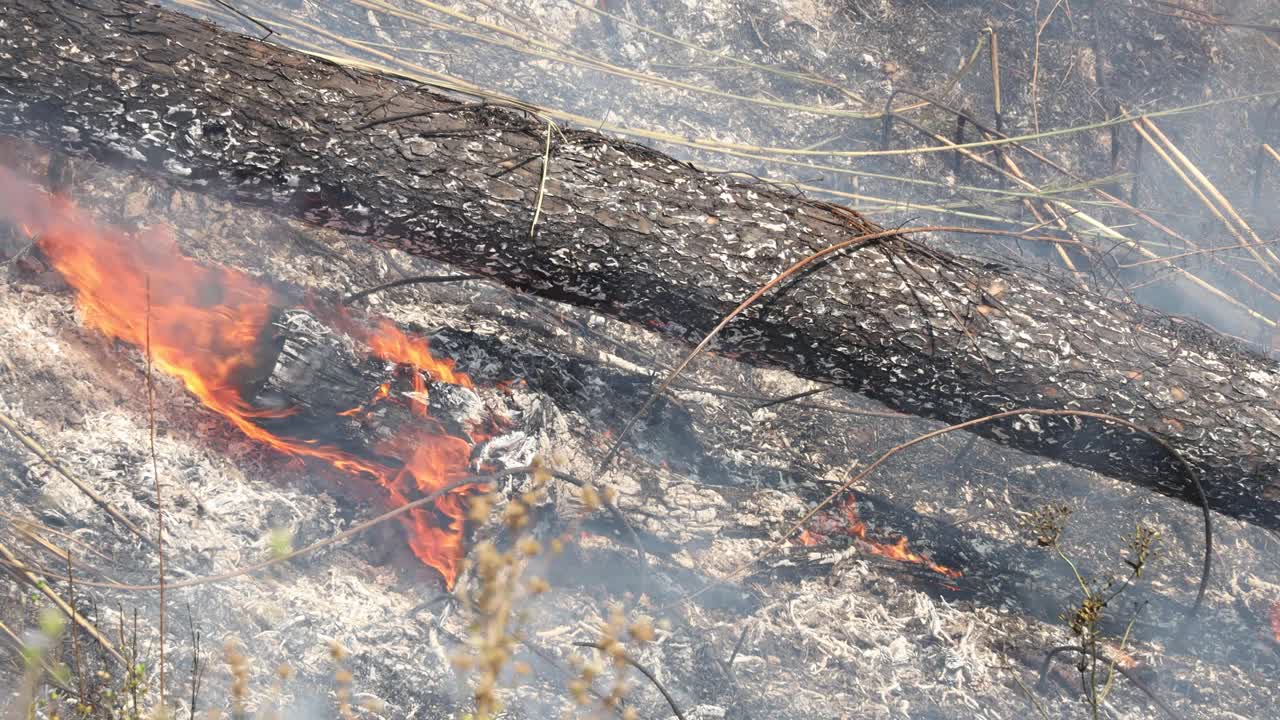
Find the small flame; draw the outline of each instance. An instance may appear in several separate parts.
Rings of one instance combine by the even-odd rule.
[[[248,373],[260,363],[257,353],[270,327],[275,292],[251,276],[229,268],[204,266],[181,254],[171,234],[156,230],[133,236],[93,224],[67,200],[40,192],[0,167],[0,217],[13,222],[37,238],[37,244],[72,288],[86,325],[114,339],[147,348],[156,367],[181,381],[186,389],[252,439],[295,457],[320,459],[345,472],[371,476],[385,490],[392,505],[397,507],[467,475],[471,448],[466,440],[451,436],[427,416],[425,375],[441,382],[473,387],[470,377],[456,370],[452,362],[433,357],[425,340],[408,336],[384,318],[371,329],[345,318],[351,334],[368,345],[375,356],[411,367],[413,412],[426,420],[408,435],[387,441],[376,451],[403,464],[394,468],[311,440],[276,436],[253,421],[292,413],[255,409],[241,394]],[[463,510],[459,494],[440,497],[435,506],[446,522],[440,527],[431,511],[419,508],[403,516],[412,550],[420,560],[439,571],[450,588],[455,582],[462,553]],[[383,384],[368,404],[390,400],[390,384]],[[340,414],[358,414],[363,406]]]
[[[1280,601],[1275,601],[1270,608],[1270,623],[1275,642],[1280,643]]]
[[[816,533],[812,532],[806,528],[801,530],[801,532],[795,538],[797,543],[803,546],[811,547],[819,544],[822,540],[822,536]]]
[[[864,542],[871,553],[897,561],[922,565],[935,572],[951,578],[959,578],[964,574],[959,571],[936,563],[922,555],[909,549],[906,536],[900,537],[893,545],[872,541],[867,538],[868,526],[860,518],[857,513],[856,501],[850,498],[842,509],[847,526],[844,531]]]
[[[1114,643],[1105,643],[1113,662],[1118,666],[1127,670],[1132,670],[1137,669],[1140,663],[1134,655],[1124,648]]]

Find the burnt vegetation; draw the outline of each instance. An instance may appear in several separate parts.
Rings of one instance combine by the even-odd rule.
[[[0,7],[0,561],[0,682],[15,718],[301,717],[1052,718],[1261,717],[1280,700],[1280,364],[1280,210],[1280,35],[1261,3],[1041,2],[1026,4],[712,0],[684,5],[636,0],[291,2],[16,0]]]

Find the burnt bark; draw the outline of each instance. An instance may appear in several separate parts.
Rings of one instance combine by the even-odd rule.
[[[0,11],[0,131],[152,174],[179,185],[259,205],[454,265],[548,297],[590,307],[691,341],[698,338],[764,281],[816,250],[878,227],[860,217],[770,186],[703,172],[645,147],[578,130],[555,135],[536,234],[529,229],[539,191],[546,123],[517,110],[466,101],[391,77],[361,72],[223,31],[186,17],[128,0],[10,0]],[[953,422],[1024,406],[1077,409],[1115,415],[1156,432],[1199,470],[1214,509],[1272,529],[1280,528],[1280,367],[1191,322],[1111,300],[1023,269],[955,257],[894,237],[837,258],[774,293],[726,329],[718,348],[749,362],[782,366],[801,375],[854,388],[898,410]],[[979,430],[1020,450],[1065,459],[1179,498],[1196,500],[1187,479],[1151,440],[1117,427],[1078,418],[1025,417]]]

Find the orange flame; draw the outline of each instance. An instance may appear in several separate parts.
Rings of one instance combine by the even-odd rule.
[[[1280,644],[1280,601],[1275,601],[1270,608],[1270,622],[1275,641]]]
[[[897,561],[922,565],[935,572],[951,578],[959,578],[964,574],[959,571],[936,563],[922,555],[913,551],[908,548],[908,540],[905,536],[901,537],[893,544],[875,542],[867,538],[868,527],[857,514],[856,502],[851,497],[844,506],[843,512],[847,525],[845,531],[863,541],[871,553]]]
[[[387,492],[392,506],[399,506],[468,474],[470,449],[466,441],[449,435],[434,421],[426,422],[409,437],[394,438],[376,451],[404,463],[394,468],[309,440],[278,436],[255,424],[254,419],[287,416],[291,411],[263,411],[252,406],[240,393],[247,376],[261,361],[255,355],[269,329],[275,292],[249,275],[229,268],[204,266],[181,254],[170,234],[154,230],[135,236],[95,225],[66,200],[40,192],[0,167],[0,217],[20,225],[33,236],[54,267],[74,289],[85,324],[115,339],[146,348],[157,368],[181,381],[187,390],[251,438],[292,456],[320,459],[345,472],[371,475]],[[376,356],[413,367],[414,413],[426,417],[426,374],[439,381],[473,387],[471,379],[454,369],[452,361],[433,358],[425,340],[409,337],[384,318],[373,330],[349,321],[353,336],[367,343]],[[438,528],[430,511],[417,509],[403,516],[415,556],[440,572],[449,588],[455,582],[462,551],[463,511],[459,495],[448,495],[435,503],[447,523]],[[389,398],[389,385],[382,385],[370,404]]]
[[[810,547],[818,545],[821,541],[821,535],[811,532],[807,529],[802,529],[799,534],[796,535],[796,541],[799,545]]]

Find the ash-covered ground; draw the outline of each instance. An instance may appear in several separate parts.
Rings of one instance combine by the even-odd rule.
[[[811,505],[889,448],[935,427],[838,390],[760,407],[816,387],[787,375],[708,357],[651,414],[606,479],[646,549],[647,571],[627,534],[606,512],[585,516],[569,486],[557,486],[545,531],[575,528],[575,543],[545,570],[553,590],[525,608],[520,655],[533,671],[504,679],[509,717],[590,716],[566,692],[573,642],[597,640],[611,602],[670,623],[648,647],[629,647],[691,718],[1090,718],[1072,656],[1058,656],[1046,687],[1037,687],[1038,666],[1051,648],[1076,642],[1061,615],[1080,603],[1081,590],[1066,563],[1019,523],[1024,514],[1057,502],[1073,508],[1061,546],[1088,581],[1127,573],[1125,548],[1139,521],[1160,532],[1144,576],[1106,609],[1111,658],[1135,616],[1127,645],[1137,678],[1182,718],[1263,718],[1276,706],[1280,659],[1267,616],[1280,594],[1276,537],[1215,517],[1217,562],[1201,623],[1179,635],[1176,625],[1194,597],[1202,548],[1200,511],[1099,476],[952,434],[899,455],[857,487],[858,511],[876,543],[907,537],[912,549],[964,574],[958,579],[880,557],[838,528],[809,546],[791,540],[740,577],[683,600],[766,550]],[[303,2],[237,3],[287,36],[410,71],[400,60],[598,122],[603,129],[649,132],[639,139],[702,165],[826,188],[884,224],[920,218],[1038,225],[1020,197],[987,193],[1021,187],[972,161],[955,167],[950,153],[862,158],[761,153],[763,147],[872,151],[883,146],[879,113],[893,89],[918,89],[995,126],[988,45],[974,50],[989,25],[999,34],[1004,129],[1012,135],[1106,120],[1124,109],[1161,109],[1275,89],[1276,36],[1168,16],[1162,4],[836,2],[595,2],[620,20],[568,3]],[[350,670],[357,714],[386,717],[461,717],[474,678],[449,664],[470,621],[391,524],[262,572],[167,593],[169,699],[188,703],[197,630],[204,659],[199,707],[228,709],[233,691],[222,643],[235,636],[249,659],[249,707],[287,707],[289,717],[339,716],[340,669]],[[479,393],[562,470],[586,478],[622,425],[687,348],[592,314],[472,281],[400,288],[371,296],[370,308],[422,333],[478,381]],[[156,530],[145,363],[138,349],[106,341],[82,325],[69,290],[12,227],[0,230],[0,409],[149,534]],[[356,500],[331,468],[293,460],[250,441],[166,378],[156,391],[157,448],[171,581],[207,577],[271,557],[282,534],[298,548],[381,512]],[[290,290],[331,297],[406,276],[449,269],[88,166],[77,166],[68,196],[122,227],[171,224],[186,254],[241,269]],[[154,583],[156,554],[117,530],[99,508],[7,434],[0,434],[1,542],[48,568],[47,581],[67,596],[63,561],[31,536],[74,549],[77,603],[116,639],[122,617],[129,636],[135,611],[148,680],[155,681],[157,594],[91,585]],[[1275,204],[1249,202],[1259,172],[1271,197],[1280,173],[1254,164],[1257,143],[1280,141],[1265,97],[1159,120],[1268,239],[1274,236]],[[1232,241],[1149,151],[1138,168],[1132,129],[1124,127],[1116,166],[1106,130],[1055,137],[1034,146],[1088,180],[1138,172],[1140,206],[1213,248]],[[1265,345],[1267,333],[1174,282],[1163,264],[1124,277],[1140,300],[1198,317]],[[1165,716],[1129,678],[1118,677],[1100,712],[1111,719]],[[19,633],[30,632],[44,599],[8,580],[0,620]],[[1270,313],[1265,294],[1239,289],[1227,266],[1199,255],[1179,261]],[[957,246],[1062,267],[1058,254],[1027,243]],[[633,672],[631,700],[642,718],[672,716],[652,685]],[[449,8],[592,59],[565,64],[554,52],[432,8]],[[1136,220],[1077,190],[1062,196],[1129,233]],[[904,116],[951,138],[955,116],[926,106]],[[1017,155],[1031,182],[1045,189],[1070,181]],[[1123,244],[1093,237],[1063,210],[1075,229],[1124,264]],[[938,142],[898,124],[892,148]],[[1265,2],[1220,8],[1235,19],[1265,18]],[[46,159],[19,149],[13,159],[43,178]],[[0,682],[19,693],[23,668],[15,661]],[[739,144],[736,155],[673,137]],[[1239,252],[1214,255],[1239,268]],[[330,640],[351,651],[336,662]],[[1117,179],[1127,199],[1133,179]],[[297,676],[277,681],[281,664]]]
[[[1171,632],[1194,596],[1201,547],[1199,511],[1114,481],[954,435],[909,451],[855,488],[868,539],[890,545],[905,534],[912,549],[964,574],[958,578],[881,558],[828,522],[814,546],[791,541],[736,579],[684,599],[757,555],[848,474],[892,446],[934,427],[837,390],[760,409],[767,401],[812,388],[790,376],[710,357],[649,418],[607,478],[648,552],[644,571],[631,540],[606,514],[585,518],[571,499],[552,502],[547,524],[580,528],[567,553],[543,568],[554,589],[524,608],[521,655],[534,671],[506,680],[510,717],[547,717],[573,711],[564,675],[575,641],[595,641],[611,603],[667,621],[657,641],[632,653],[658,676],[688,717],[971,717],[1087,717],[1072,661],[1060,659],[1047,687],[1035,689],[1038,664],[1050,648],[1074,641],[1061,615],[1081,598],[1064,561],[1037,545],[1018,517],[1052,502],[1073,507],[1062,547],[1090,581],[1124,573],[1126,537],[1140,520],[1159,530],[1156,554],[1140,581],[1108,608],[1106,626],[1116,643],[1137,613],[1126,649],[1148,687],[1185,717],[1263,717],[1273,701],[1280,657],[1265,618],[1277,598],[1275,538],[1230,520],[1215,519],[1219,560],[1202,622],[1182,637]],[[197,629],[205,655],[200,707],[227,707],[229,671],[220,656],[225,639],[238,637],[250,662],[250,706],[282,704],[307,717],[336,714],[337,672],[328,642],[344,644],[354,692],[386,717],[449,717],[462,713],[471,677],[447,662],[467,633],[468,613],[443,600],[440,578],[408,553],[403,533],[395,523],[251,576],[168,591],[169,699],[186,696]],[[648,394],[654,372],[673,365],[686,348],[604,318],[470,282],[391,289],[369,299],[375,311],[428,335],[439,353],[457,360],[492,401],[564,471],[586,478],[614,434]],[[80,324],[69,289],[10,229],[0,304],[4,382],[0,408],[136,524],[154,533],[155,497],[149,460],[145,362],[138,349],[108,342]],[[352,501],[331,468],[296,461],[246,439],[167,378],[157,386],[157,443],[171,582],[223,573],[270,557],[282,531],[300,548],[381,511]],[[121,227],[169,222],[183,251],[204,262],[227,264],[282,286],[330,297],[406,275],[447,269],[79,164],[68,195]],[[5,487],[6,539],[65,593],[60,560],[17,531],[19,517],[76,558],[77,602],[111,630],[140,612],[139,644],[154,670],[157,594],[96,587],[92,583],[151,584],[157,575],[156,554],[117,529],[85,496],[7,435],[0,439]],[[1103,705],[1108,717],[1141,719],[1159,711],[1121,677]],[[4,621],[21,629],[37,605],[28,588],[8,583]],[[631,698],[644,718],[668,714],[664,700],[637,675]],[[272,679],[281,664],[297,673],[284,683]]]

